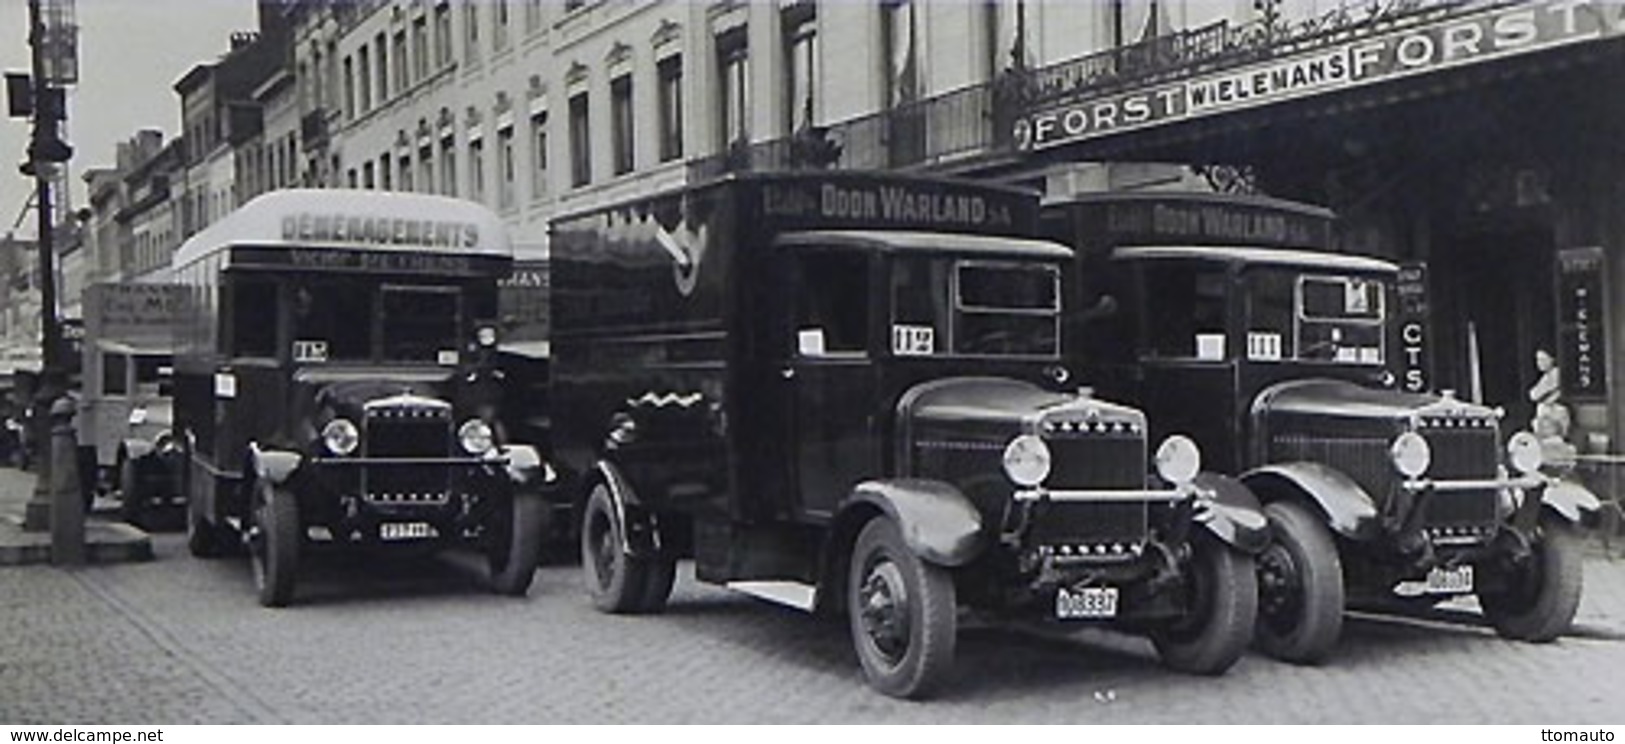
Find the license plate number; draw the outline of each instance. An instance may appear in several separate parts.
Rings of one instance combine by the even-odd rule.
[[[1068,589],[1063,587],[1057,591],[1055,610],[1057,619],[1111,618],[1117,615],[1118,593],[1117,587],[1085,587]]]
[[[1473,591],[1474,577],[1473,565],[1463,565],[1450,568],[1434,568],[1429,571],[1425,581],[1425,591],[1429,593],[1463,593]]]
[[[384,523],[380,525],[379,535],[381,540],[404,540],[430,538],[435,536],[435,532],[432,526],[426,522],[401,522],[399,523]]]

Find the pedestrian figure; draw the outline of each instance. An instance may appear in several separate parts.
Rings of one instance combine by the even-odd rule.
[[[1561,375],[1553,357],[1547,350],[1541,349],[1535,352],[1535,364],[1540,376],[1528,392],[1528,398],[1536,405],[1531,423],[1531,430],[1543,439],[1552,438],[1566,441],[1571,423],[1569,411],[1561,402]]]

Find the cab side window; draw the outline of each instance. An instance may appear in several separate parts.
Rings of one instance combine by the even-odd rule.
[[[277,304],[277,287],[273,282],[265,280],[239,280],[227,286],[232,298],[223,304],[231,314],[230,325],[232,336],[232,356],[245,357],[274,358],[277,354],[276,325],[274,321]]]
[[[796,348],[801,356],[818,356],[834,354],[861,354],[866,351],[869,322],[868,262],[866,254],[835,251],[812,251],[796,256],[799,279],[795,310]]]
[[[102,356],[102,394],[107,395],[128,395],[127,383],[127,359],[124,355],[115,353],[107,353]]]

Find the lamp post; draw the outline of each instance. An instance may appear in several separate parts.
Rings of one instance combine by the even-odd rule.
[[[46,47],[46,26],[41,9],[41,0],[29,0],[29,41],[31,48],[31,82],[33,126],[27,161],[22,166],[23,173],[34,177],[37,196],[38,222],[37,248],[40,295],[41,370],[33,404],[32,439],[37,448],[49,447],[52,434],[49,412],[53,403],[65,390],[61,360],[61,328],[57,313],[57,302],[52,192],[52,180],[72,154],[72,149],[60,139],[59,125],[66,115],[65,93],[47,72]],[[24,528],[33,532],[50,529],[52,479],[52,463],[47,450],[42,450],[37,462],[36,488],[26,507]]]

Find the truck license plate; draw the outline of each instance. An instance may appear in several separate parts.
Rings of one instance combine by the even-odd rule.
[[[1472,591],[1474,584],[1474,574],[1472,565],[1463,565],[1449,568],[1439,567],[1431,569],[1427,575],[1425,583],[1425,592],[1430,593],[1463,593]]]
[[[1117,615],[1118,591],[1117,587],[1083,587],[1070,589],[1063,587],[1057,591],[1055,611],[1057,619],[1110,618]]]
[[[403,540],[429,538],[435,536],[435,532],[432,526],[426,522],[408,522],[394,523],[381,523],[379,535],[381,540]]]

